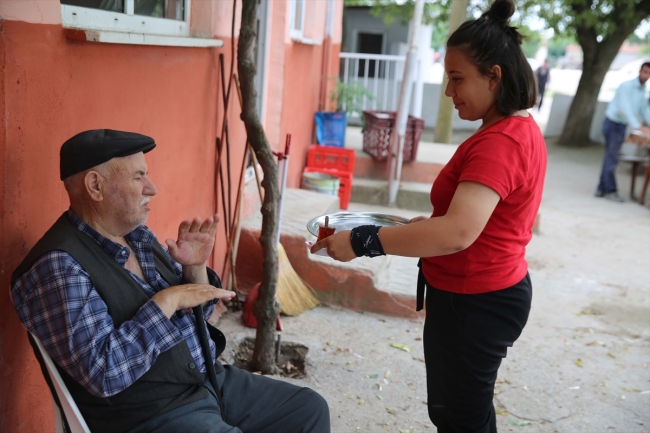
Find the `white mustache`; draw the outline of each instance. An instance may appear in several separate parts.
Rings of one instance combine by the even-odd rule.
[[[150,200],[150,197],[145,197],[145,199],[144,197],[140,203],[140,207],[141,206],[148,204]]]

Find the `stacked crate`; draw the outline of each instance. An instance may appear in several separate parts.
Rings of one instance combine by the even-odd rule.
[[[338,194],[340,201],[340,209],[347,209],[350,201],[355,161],[355,150],[328,146],[312,145],[309,150],[307,163],[304,172],[316,172],[323,173],[335,176],[340,179],[340,184]]]

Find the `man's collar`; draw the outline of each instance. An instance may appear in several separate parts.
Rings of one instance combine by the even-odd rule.
[[[68,211],[68,215],[72,223],[81,231],[89,235],[99,243],[102,244],[107,241],[113,243],[115,243],[101,234],[85,221],[70,208]],[[140,225],[132,231],[125,235],[124,238],[128,240],[134,240],[147,243],[150,242],[153,237],[153,233],[144,225]]]

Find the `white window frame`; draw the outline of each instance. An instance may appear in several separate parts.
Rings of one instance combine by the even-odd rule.
[[[190,31],[189,24],[190,20],[191,0],[184,0],[184,20],[167,19],[134,14],[134,0],[125,0],[125,13],[61,4],[62,25],[67,28],[113,32],[135,33],[140,34],[179,37],[190,37]]]
[[[291,0],[290,7],[290,37],[297,39],[302,39],[304,34],[305,12],[306,0]],[[296,11],[298,2],[301,4],[301,16],[296,18]],[[299,17],[300,29],[296,29],[296,19]]]
[[[312,45],[321,45],[322,41],[320,40],[312,39],[304,37],[305,13],[306,6],[307,0],[290,0],[290,17],[289,21],[290,25],[290,36],[292,40],[303,44]],[[297,2],[300,2],[301,6],[301,17],[296,17]],[[299,18],[300,22],[300,30],[296,29],[296,19]]]

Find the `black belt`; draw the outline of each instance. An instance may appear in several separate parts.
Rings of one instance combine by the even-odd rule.
[[[417,265],[419,269],[418,273],[417,282],[417,290],[416,307],[416,311],[422,310],[424,306],[425,292],[427,282],[422,270],[422,259],[420,259]]]

